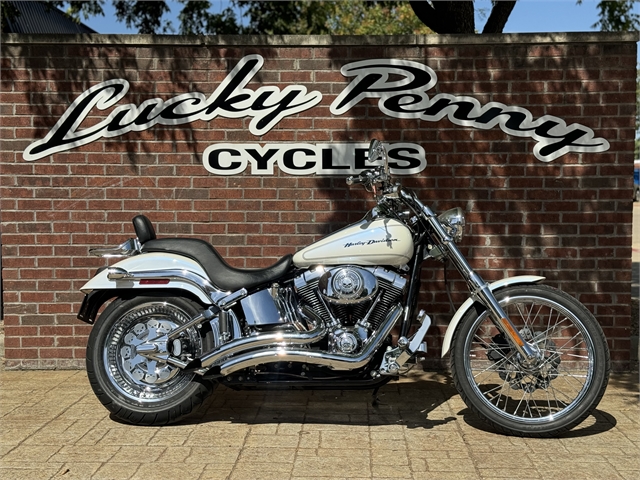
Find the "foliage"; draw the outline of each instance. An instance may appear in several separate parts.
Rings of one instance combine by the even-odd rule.
[[[68,6],[68,7],[65,13],[73,19],[80,22],[80,16],[85,19],[96,15],[104,16],[103,5],[105,0],[93,0],[91,1],[66,1],[68,2],[58,1],[46,2],[47,5],[58,7],[62,9],[65,2]]]
[[[218,34],[371,34],[383,34],[432,33],[416,16],[408,3],[401,1],[377,1],[349,0],[344,2],[330,1],[312,1],[302,0],[269,2],[263,1],[231,0],[230,5],[219,13],[212,13],[212,2],[207,0],[178,0],[182,5],[178,18],[179,24],[177,28],[180,34],[187,35]],[[176,29],[166,17],[170,9],[165,1],[111,0],[118,20],[142,34],[175,33]],[[56,1],[45,2],[48,8],[59,8],[75,21],[95,16],[104,16],[104,0],[80,1]],[[0,2],[2,9],[3,29],[7,18],[15,18],[20,14],[10,2]],[[236,11],[242,12],[242,18],[238,18]]]
[[[328,19],[327,24],[330,33],[338,35],[388,35],[411,34],[427,34],[434,33],[416,15],[408,2],[365,2],[361,0],[349,0],[336,3],[334,14]]]
[[[115,8],[117,17],[120,21],[124,20],[128,28],[136,28],[140,34],[151,34],[158,33],[162,27],[161,33],[166,33],[172,30],[170,22],[162,22],[162,16],[170,10],[165,1],[153,1],[145,2],[133,0],[115,0],[113,3]]]
[[[635,121],[636,135],[634,153],[634,159],[640,159],[640,96],[640,65],[638,65],[636,69],[636,114]]]
[[[7,27],[7,22],[12,19],[18,18],[20,16],[20,12],[12,3],[6,2],[0,2],[0,27],[2,31],[6,31]]]
[[[214,14],[210,12],[211,4],[209,1],[195,1],[181,0],[184,6],[178,16],[180,23],[180,33],[184,35],[225,34],[237,34],[242,33],[235,14],[232,8],[228,7],[219,14]]]
[[[328,34],[326,23],[336,4],[330,1],[292,1],[270,2],[233,0],[243,11],[249,23],[243,29],[243,33],[250,34]]]
[[[375,34],[436,33],[476,33],[473,1],[434,1],[428,0],[396,1],[371,1],[357,0],[335,1],[282,1],[230,0],[230,6],[219,13],[212,13],[212,2],[207,0],[177,0],[183,5],[179,14],[179,34]],[[164,18],[169,11],[166,1],[109,0],[115,7],[117,19],[140,33],[163,33],[176,32],[172,24]],[[640,16],[632,11],[639,0],[619,0],[615,1],[599,1],[597,5],[599,20],[591,27],[606,31],[640,31]],[[104,0],[78,1],[55,1],[44,2],[48,8],[59,8],[76,21],[94,16],[104,16]],[[492,7],[482,33],[501,33],[517,1],[492,1]],[[1,1],[0,6],[3,30],[8,19],[17,17],[19,13],[12,2]],[[241,19],[236,14],[237,10],[241,12]],[[577,4],[582,4],[584,0],[576,0]]]
[[[599,21],[592,25],[592,28],[600,28],[601,31],[616,32],[628,32],[640,30],[640,16],[632,11],[638,0],[618,0],[614,1],[600,1],[597,6]],[[581,5],[584,0],[577,0],[577,4]]]

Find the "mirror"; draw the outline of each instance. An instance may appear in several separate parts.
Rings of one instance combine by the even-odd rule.
[[[385,175],[389,178],[390,173],[388,161],[387,152],[382,142],[381,142],[376,139],[372,139],[370,143],[368,155],[368,162],[372,163],[379,160],[383,160],[384,171]]]
[[[372,139],[370,143],[368,154],[368,158],[369,162],[374,162],[380,158],[380,147],[382,146],[381,142],[376,139]]]

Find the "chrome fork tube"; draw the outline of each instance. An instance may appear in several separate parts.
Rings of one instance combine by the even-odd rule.
[[[433,233],[440,246],[447,252],[447,256],[464,278],[470,290],[472,297],[482,303],[488,310],[494,323],[507,337],[526,362],[533,362],[539,358],[540,352],[536,346],[525,341],[516,329],[507,315],[499,304],[485,281],[474,270],[462,254],[453,240],[444,229],[433,212],[426,206],[421,204],[422,212],[431,227]]]
[[[450,241],[446,245],[449,257],[460,272],[464,276],[473,298],[477,299],[488,309],[495,324],[508,338],[521,356],[528,361],[535,361],[539,356],[539,350],[533,345],[525,341],[516,329],[509,318],[495,298],[488,285],[472,268],[459,250],[454,242]]]

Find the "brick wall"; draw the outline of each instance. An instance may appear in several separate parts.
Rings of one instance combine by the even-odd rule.
[[[89,246],[116,245],[133,235],[130,218],[143,211],[153,220],[160,236],[187,236],[208,239],[234,267],[261,267],[362,216],[372,203],[363,189],[345,187],[343,176],[289,175],[276,168],[272,175],[215,175],[204,169],[202,155],[206,148],[220,143],[311,144],[366,142],[371,138],[422,145],[426,153],[427,169],[402,179],[438,212],[459,205],[465,210],[469,224],[462,248],[487,281],[510,275],[535,274],[577,296],[597,316],[608,338],[616,370],[628,368],[630,359],[630,309],[632,177],[635,102],[636,36],[616,34],[553,34],[543,35],[393,37],[389,38],[267,37],[219,37],[191,39],[181,37],[111,36],[78,37],[4,35],[2,39],[1,145],[2,279],[7,368],[81,368],[89,326],[75,319],[83,295],[78,290],[105,261],[88,255]],[[284,118],[262,136],[251,133],[249,117],[200,120],[178,126],[157,126],[109,138],[27,162],[22,151],[47,135],[75,99],[92,86],[111,79],[127,79],[131,89],[117,105],[198,92],[208,97],[246,55],[261,54],[265,63],[246,88],[301,86],[321,93],[321,102],[307,110]],[[352,80],[339,72],[344,65],[366,59],[398,59],[421,63],[436,71],[437,82],[428,95],[448,94],[525,109],[536,119],[548,115],[585,126],[610,143],[606,152],[569,152],[547,163],[533,154],[537,141],[529,136],[508,135],[497,126],[487,129],[457,124],[446,117],[436,121],[393,118],[380,110],[377,98],[363,98],[344,115],[331,114],[330,105]],[[435,365],[450,313],[439,263],[424,269],[421,305],[436,319],[429,342],[431,360]],[[466,299],[465,284],[450,270],[456,304]],[[82,128],[103,121],[114,107],[101,111],[94,107]]]

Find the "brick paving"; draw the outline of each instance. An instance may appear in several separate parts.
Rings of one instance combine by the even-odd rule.
[[[164,427],[133,427],[113,421],[92,393],[84,371],[0,371],[0,478],[9,480],[68,479],[244,479],[432,479],[550,479],[563,478],[640,479],[640,408],[638,400],[638,374],[614,374],[600,407],[584,424],[559,439],[526,439],[503,436],[487,430],[467,409],[452,385],[448,373],[418,372],[380,389],[380,405],[373,407],[370,391],[234,391],[221,387],[196,414],[177,425]]]

